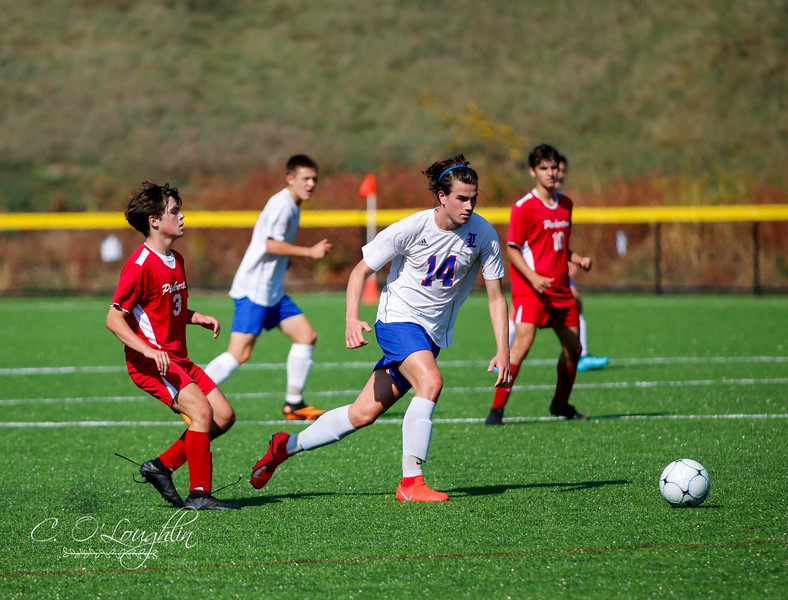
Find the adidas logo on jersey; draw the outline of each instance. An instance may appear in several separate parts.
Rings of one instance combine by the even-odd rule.
[[[422,238],[418,243],[417,241],[417,245],[421,246],[426,247],[429,245],[426,239],[424,238]]]

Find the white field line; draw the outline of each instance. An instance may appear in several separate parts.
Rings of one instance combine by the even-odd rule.
[[[788,378],[752,379],[726,379],[717,380],[655,381],[618,382],[586,384],[575,384],[576,388],[587,389],[640,388],[694,386],[787,384]],[[170,421],[78,421],[56,422],[51,421],[31,422],[0,422],[0,428],[28,428],[134,426],[183,426],[181,419]],[[0,400],[0,406],[47,404],[74,404],[81,403],[150,401],[149,396],[134,396],[87,397],[79,398],[54,398],[10,399]],[[697,419],[777,419],[788,418],[788,414],[772,414],[691,415],[622,415],[591,418],[591,420],[642,420],[651,419],[674,420]],[[267,421],[238,421],[235,425],[254,425],[275,426],[299,424],[308,426],[309,422],[297,422],[282,420],[271,420]],[[230,395],[233,401],[240,399],[260,399],[281,396],[281,391]],[[444,393],[453,394],[490,391],[490,385],[477,387],[449,387],[444,389]],[[316,392],[310,395],[315,397],[344,396],[351,398],[357,394],[357,389]],[[483,423],[483,418],[435,418],[433,423]],[[537,422],[559,420],[555,417],[508,417],[505,422]],[[554,385],[535,385],[531,386],[515,386],[514,389],[520,391],[553,391]],[[386,424],[400,424],[402,419],[380,419],[375,423]]]
[[[671,364],[701,364],[784,363],[788,362],[788,356],[763,356],[755,357],[654,357],[632,358],[611,358],[610,366],[617,366]],[[49,375],[61,375],[87,373],[125,373],[127,368],[123,365],[111,366],[79,366],[0,368],[0,376]],[[344,362],[315,362],[312,369],[321,369],[354,368],[371,369],[373,363],[369,361],[348,361]],[[458,368],[477,367],[486,368],[490,361],[482,360],[465,360],[443,361],[439,360],[439,365],[443,368]],[[284,370],[286,363],[248,363],[241,367],[245,370]],[[556,359],[529,359],[523,362],[523,367],[539,367],[555,364]]]
[[[185,427],[182,419],[172,421],[79,421],[57,422],[52,421],[32,422],[6,422],[0,423],[0,428],[42,428],[140,426],[144,427],[167,426]],[[741,420],[764,419],[788,419],[788,414],[735,414],[713,415],[641,415],[635,414],[598,417],[589,417],[588,422],[615,420]],[[260,426],[309,425],[308,421],[270,420],[268,421],[236,421],[235,426],[243,425]],[[558,417],[508,417],[504,419],[506,423],[515,423],[561,421],[565,419]],[[447,419],[435,418],[433,424],[484,424],[484,418],[467,418]],[[398,425],[402,424],[402,419],[379,419],[373,424],[378,425]]]
[[[674,381],[643,381],[625,382],[575,383],[574,389],[596,390],[605,389],[614,389],[700,386],[707,387],[712,386],[788,384],[788,378],[765,378],[761,379],[749,378],[725,378],[717,380],[711,379]],[[150,397],[142,394],[133,396],[104,396],[53,398],[22,398],[0,399],[0,406],[26,405],[69,404],[149,401]],[[227,394],[231,401],[255,399],[278,398],[282,396],[281,390],[266,392],[256,392],[233,394]],[[354,398],[358,393],[359,389],[337,390],[314,391],[309,394],[310,397],[345,397]],[[472,392],[489,392],[493,389],[491,385],[485,386],[457,387],[444,387],[442,394],[458,394]],[[554,391],[555,384],[513,386],[513,391]]]
[[[642,388],[700,386],[729,385],[755,385],[788,384],[788,378],[766,378],[762,379],[748,378],[725,378],[717,380],[712,379],[672,381],[601,382],[588,384],[576,383],[573,388],[589,390]],[[69,404],[149,401],[150,397],[142,394],[133,396],[108,396],[49,398],[26,398],[0,399],[0,406],[24,405]],[[256,392],[233,394],[227,394],[231,401],[251,399],[281,398],[282,394],[281,390],[266,392]],[[309,397],[347,397],[354,398],[360,389],[354,389],[315,391],[309,393]],[[492,385],[485,386],[457,387],[444,387],[442,394],[456,394],[472,392],[492,392]],[[511,388],[515,391],[553,391],[555,384],[541,384],[539,385],[516,385]]]
[[[763,385],[788,383],[788,378],[767,378],[763,379],[745,378],[723,378],[718,380],[711,379],[676,381],[651,381],[584,383],[574,384],[577,389],[612,389],[730,385]],[[610,363],[617,365],[739,363],[779,363],[788,362],[788,357],[654,357],[646,358],[616,359]],[[132,396],[109,396],[60,398],[0,399],[0,406],[54,404],[77,404],[82,403],[150,401],[148,395]],[[168,421],[87,421],[65,422],[10,422],[0,423],[0,427],[57,427],[124,426],[128,425],[147,426],[183,426],[182,420]],[[89,367],[71,367],[0,369],[0,375],[32,375],[125,372],[125,366]],[[743,415],[622,415],[610,418],[621,420],[642,419],[718,419],[741,418],[786,418],[786,414]],[[230,394],[231,400],[276,398],[281,396],[281,391]],[[442,368],[486,367],[488,362],[479,360],[441,361]],[[318,397],[353,397],[358,393],[357,389],[314,391],[309,396]],[[370,368],[370,362],[316,363],[315,368]],[[444,393],[489,392],[490,385],[471,387],[444,387]],[[244,369],[272,370],[286,368],[284,363],[245,364]],[[552,391],[555,385],[537,385],[514,386],[515,391]],[[293,425],[293,421],[274,420],[270,421],[241,421],[236,424],[263,425]],[[506,422],[534,422],[557,420],[553,417],[511,417]],[[467,418],[463,419],[435,419],[434,423],[480,423],[483,419]],[[525,361],[524,366],[541,366],[554,364],[554,359]],[[377,423],[390,424],[400,424],[402,419],[379,419]]]

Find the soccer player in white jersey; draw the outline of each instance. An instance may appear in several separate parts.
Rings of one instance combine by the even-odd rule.
[[[286,164],[286,187],[270,198],[257,220],[250,244],[235,275],[229,295],[234,299],[235,309],[228,349],[206,367],[205,372],[219,385],[248,360],[261,331],[277,328],[292,341],[287,360],[287,385],[283,414],[288,420],[313,420],[326,412],[304,403],[303,392],[311,367],[317,333],[302,311],[286,294],[283,287],[283,280],[291,257],[305,257],[315,260],[322,259],[331,250],[331,245],[326,238],[311,247],[294,245],[300,222],[300,205],[311,197],[318,183],[318,165],[307,155],[293,155]]]
[[[436,361],[439,350],[450,345],[458,309],[468,296],[481,269],[486,289],[496,345],[496,355],[489,363],[488,372],[498,369],[495,386],[508,385],[511,372],[507,339],[507,302],[500,285],[504,272],[498,236],[490,224],[474,212],[478,191],[478,175],[460,155],[434,164],[425,171],[435,203],[435,208],[416,213],[386,228],[362,249],[363,257],[351,273],[347,287],[346,326],[346,347],[352,349],[368,344],[363,333],[373,331],[367,322],[359,320],[359,305],[365,280],[373,273],[391,262],[390,272],[380,297],[375,332],[384,356],[375,366],[365,386],[352,404],[328,411],[302,432],[292,436],[282,432],[273,435],[267,451],[252,469],[251,484],[258,489],[266,484],[279,464],[301,450],[312,450],[340,440],[360,428],[371,424],[413,386],[414,394],[403,419],[403,476],[394,496],[400,501],[440,501],[448,499],[448,494],[430,489],[424,482],[422,464],[427,459],[432,430],[432,416],[443,386],[443,377]]]

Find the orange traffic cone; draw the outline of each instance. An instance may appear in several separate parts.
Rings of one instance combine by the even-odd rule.
[[[375,275],[371,275],[365,282],[362,297],[362,302],[367,305],[375,304],[378,300],[378,290],[377,281]]]

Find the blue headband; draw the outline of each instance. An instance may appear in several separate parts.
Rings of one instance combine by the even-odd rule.
[[[454,169],[458,168],[467,167],[467,165],[461,164],[457,164],[446,169],[442,172],[437,181],[439,183],[445,174]]]

